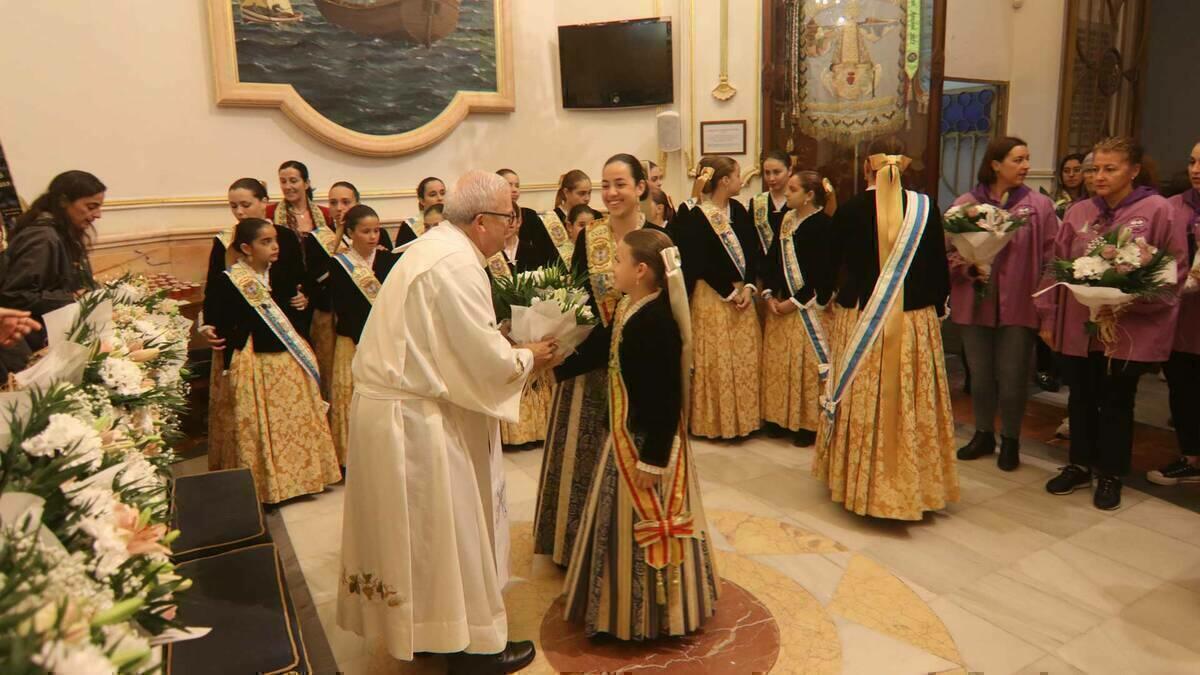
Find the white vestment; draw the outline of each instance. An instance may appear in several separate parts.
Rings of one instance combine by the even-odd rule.
[[[517,422],[522,388],[533,366],[532,352],[511,347],[496,325],[484,257],[459,228],[450,224],[430,230],[410,247],[382,285],[360,340],[353,364],[355,390],[351,410],[337,624],[370,640],[382,639],[393,657],[407,661],[416,652],[497,653],[507,646],[507,622],[501,591],[508,578],[508,524],[505,509],[499,418]]]

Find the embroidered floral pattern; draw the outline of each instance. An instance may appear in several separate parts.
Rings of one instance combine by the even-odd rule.
[[[383,602],[389,607],[398,607],[404,602],[395,587],[385,583],[377,574],[364,572],[356,574],[348,574],[343,570],[341,576],[341,583],[350,595],[360,595],[370,602]]]

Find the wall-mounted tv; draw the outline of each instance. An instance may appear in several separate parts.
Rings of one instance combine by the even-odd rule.
[[[647,106],[669,104],[674,101],[672,26],[668,17],[591,24],[559,26],[560,67],[564,108],[605,108]]]

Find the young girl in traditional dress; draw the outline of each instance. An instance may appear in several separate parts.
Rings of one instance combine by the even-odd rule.
[[[742,188],[739,164],[726,157],[706,157],[701,162],[701,170],[711,169],[711,176],[702,187],[704,201],[684,214],[675,229],[691,294],[692,323],[695,334],[695,371],[690,419],[692,434],[710,438],[741,438],[757,430],[761,426],[760,377],[761,329],[754,306],[755,284],[762,252],[753,222],[743,206],[733,198]]]
[[[979,169],[979,184],[968,193],[960,196],[953,204],[990,204],[1026,221],[988,267],[968,264],[954,249],[949,252],[951,321],[958,325],[970,373],[970,390],[976,430],[971,442],[957,451],[958,460],[972,460],[989,456],[996,451],[995,418],[998,411],[1001,423],[998,468],[1014,472],[1019,466],[1020,436],[1030,378],[1030,369],[1039,321],[1032,294],[1037,290],[1044,269],[1051,263],[1054,241],[1059,225],[1052,200],[1024,185],[1031,153],[1023,140],[1015,137],[1001,137],[989,142]]]
[[[579,234],[575,243],[572,266],[576,273],[588,277],[591,309],[600,322],[576,352],[554,370],[556,381],[542,466],[534,527],[535,553],[551,555],[556,564],[565,566],[570,558],[600,453],[608,437],[607,369],[606,360],[612,320],[620,294],[613,285],[613,256],[617,243],[627,234],[646,225],[640,206],[649,189],[642,164],[633,155],[619,154],[609,159],[603,170],[603,198],[610,215],[593,222]]]
[[[900,141],[894,137],[874,140],[864,167],[874,188],[841,203],[833,219],[831,247],[837,302],[842,308],[835,316],[829,406],[833,415],[831,424],[823,415],[818,445],[812,472],[829,485],[833,500],[859,515],[902,520],[921,520],[925,511],[939,510],[960,497],[954,452],[954,422],[943,354],[940,315],[944,312],[949,289],[944,233],[940,213],[923,194],[902,190],[900,176],[909,163]]]
[[[228,384],[232,389],[232,410],[215,411],[211,414],[233,414],[234,454],[237,466],[251,469],[260,500],[271,505],[297,496],[321,492],[326,486],[342,479],[326,416],[327,406],[321,398],[315,354],[282,311],[268,270],[278,258],[277,228],[264,219],[248,218],[236,224],[232,247],[240,258],[215,280],[209,283],[211,322],[230,355]]]
[[[762,268],[763,296],[767,305],[762,352],[762,395],[764,419],[767,423],[794,433],[794,443],[798,446],[812,445],[816,438],[820,412],[821,382],[817,349],[809,332],[824,337],[825,307],[829,296],[819,297],[814,283],[827,263],[831,220],[823,211],[827,190],[818,174],[811,171],[792,172],[786,183],[787,209]]]
[[[563,221],[553,211],[540,215],[533,210],[518,204],[521,194],[519,177],[512,169],[501,169],[497,173],[506,179],[510,186],[513,203],[513,212],[517,214],[518,246],[515,255],[518,271],[529,271],[560,262],[568,264],[573,253],[573,241],[569,237]]]
[[[791,160],[787,154],[780,150],[773,150],[768,152],[764,158],[761,171],[765,191],[755,196],[751,202],[751,213],[763,254],[767,253],[780,230],[784,216],[790,208],[787,192],[787,185],[789,181]]]
[[[565,613],[568,619],[584,623],[587,635],[605,632],[625,641],[691,634],[715,611],[719,585],[683,416],[689,377],[686,372],[684,335],[689,334],[686,290],[670,238],[658,230],[644,229],[628,233],[616,248],[613,272],[615,289],[626,294],[615,310],[609,353],[609,396],[611,436],[601,455],[568,572]],[[667,292],[668,271],[664,256],[673,261],[676,284]]]
[[[350,237],[350,247],[340,246],[335,254],[330,274],[330,290],[334,309],[337,338],[335,345],[330,416],[331,429],[339,463],[345,467],[347,460],[350,404],[353,396],[352,364],[358,341],[381,285],[399,257],[388,250],[379,250],[378,245],[382,230],[377,213],[371,207],[359,204],[347,211],[338,231],[340,242],[343,235]]]
[[[569,214],[576,206],[583,205],[590,207],[593,188],[590,178],[583,170],[573,169],[562,175],[555,197],[555,207],[552,211],[562,222],[566,222]],[[592,208],[594,218],[598,219],[603,216]]]
[[[579,233],[585,230],[596,219],[593,210],[586,204],[578,204],[571,209],[564,224],[567,230],[568,236],[572,244],[572,253],[574,248],[573,244],[578,238]],[[563,262],[570,264],[571,260],[570,258]]]
[[[417,191],[419,215],[406,219],[400,226],[394,241],[395,246],[401,246],[415,240],[426,232],[428,228],[424,220],[424,214],[427,209],[435,205],[441,205],[445,202],[446,187],[443,181],[436,177],[425,177],[417,186]]]

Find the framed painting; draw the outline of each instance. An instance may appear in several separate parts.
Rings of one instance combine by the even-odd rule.
[[[277,107],[304,130],[332,146],[363,156],[398,156],[425,148],[444,138],[471,113],[502,113],[515,111],[510,0],[208,0],[210,38],[217,102],[220,106]]]

